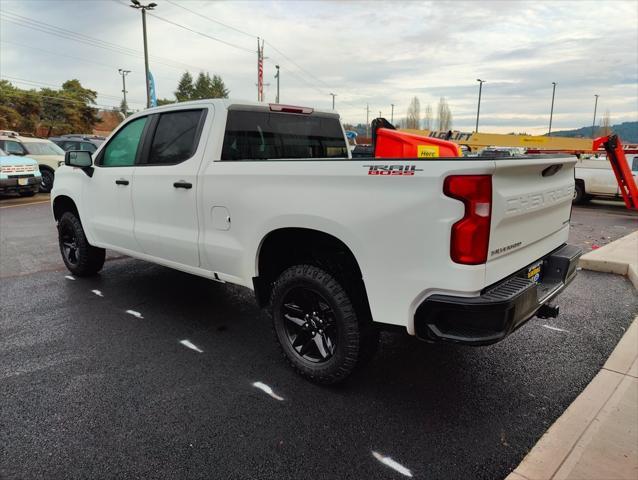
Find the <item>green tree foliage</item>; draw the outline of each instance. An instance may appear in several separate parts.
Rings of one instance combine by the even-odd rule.
[[[229,91],[226,87],[221,77],[215,74],[212,78],[209,73],[200,72],[195,82],[193,82],[193,78],[189,72],[185,72],[182,76],[178,84],[177,89],[174,93],[176,98],[179,102],[191,100],[218,98],[228,98]]]
[[[15,130],[24,133],[37,133],[37,129],[46,128],[48,135],[76,132],[91,132],[99,120],[97,116],[97,109],[93,107],[98,94],[92,90],[84,88],[78,80],[70,80],[64,83],[59,90],[47,88],[39,90],[23,90],[2,79],[0,83],[0,127]]]
[[[174,94],[178,102],[188,101],[192,99],[194,88],[193,83],[193,79],[190,73],[187,70],[182,76],[178,84],[177,89]]]

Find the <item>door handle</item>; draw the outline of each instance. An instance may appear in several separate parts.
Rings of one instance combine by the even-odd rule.
[[[190,189],[192,188],[192,184],[188,182],[180,181],[176,182],[174,182],[173,186],[176,188]]]
[[[127,180],[122,179],[118,179],[114,182],[118,185],[129,185],[129,181]]]

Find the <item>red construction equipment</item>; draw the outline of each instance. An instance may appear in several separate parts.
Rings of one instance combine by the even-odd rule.
[[[416,158],[461,157],[463,156],[459,146],[453,142],[435,138],[399,131],[386,120],[382,118],[378,118],[372,121],[372,140],[374,151],[374,157],[379,158]]]
[[[607,153],[607,157],[610,162],[619,186],[624,202],[628,209],[633,209],[638,210],[638,187],[634,179],[628,162],[625,155],[620,138],[616,134],[597,138],[593,142],[593,150],[595,151],[602,145]]]

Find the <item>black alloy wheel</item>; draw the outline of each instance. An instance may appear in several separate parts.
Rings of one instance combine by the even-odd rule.
[[[307,287],[293,287],[284,296],[282,313],[285,320],[285,328],[288,340],[296,353],[302,358],[310,362],[319,363],[328,361],[334,354],[337,344],[337,328],[334,312],[327,301],[319,292]]]

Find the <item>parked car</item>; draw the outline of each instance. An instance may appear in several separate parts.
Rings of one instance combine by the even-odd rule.
[[[242,285],[254,290],[258,304],[268,309],[282,353],[296,371],[314,382],[330,384],[344,379],[374,353],[380,328],[392,326],[426,341],[485,346],[505,338],[533,316],[557,316],[558,308],[549,304],[575,278],[580,249],[567,244],[576,157],[543,155],[517,157],[515,163],[488,156],[474,159],[362,158],[352,160],[339,115],[332,111],[318,111],[308,108],[217,99],[173,104],[149,109],[128,117],[94,155],[87,151],[67,152],[52,192],[52,211],[57,224],[62,258],[69,271],[78,277],[96,274],[103,267],[106,248],[216,281]]]
[[[49,137],[49,139],[55,143],[61,148],[66,151],[76,150],[84,150],[92,152],[95,152],[100,145],[104,142],[105,137],[90,135],[69,134],[55,137]]]
[[[595,197],[618,200],[622,198],[618,183],[610,163],[605,155],[597,154],[591,155],[581,155],[576,164],[575,171],[575,186],[573,202],[577,204],[582,204]],[[629,155],[626,157],[632,171],[634,179],[638,179],[638,155]]]
[[[9,155],[0,148],[0,194],[17,193],[22,196],[32,196],[37,193],[41,183],[41,175],[36,161],[27,157]]]
[[[46,193],[50,192],[53,185],[55,173],[58,167],[64,160],[64,150],[49,140],[33,137],[21,136],[15,132],[9,131],[0,131],[0,148],[10,155],[27,156],[37,161],[41,175],[41,182],[40,191]]]

